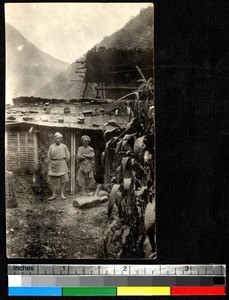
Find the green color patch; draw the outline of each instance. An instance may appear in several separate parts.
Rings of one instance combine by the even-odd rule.
[[[116,287],[63,287],[63,296],[116,296],[117,294],[116,289],[117,291]]]

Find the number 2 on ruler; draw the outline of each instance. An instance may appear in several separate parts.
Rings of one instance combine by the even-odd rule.
[[[123,272],[127,272],[128,271],[127,267],[128,268],[127,266],[123,266]]]

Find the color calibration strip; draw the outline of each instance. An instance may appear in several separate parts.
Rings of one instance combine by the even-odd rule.
[[[169,296],[186,295],[184,296],[193,295],[207,295],[211,296],[222,295],[226,295],[225,287],[197,287],[193,286],[189,287],[188,286],[184,287],[133,287],[127,286],[129,287],[9,287],[8,294],[10,296]]]
[[[8,292],[9,296],[135,296],[186,295],[226,295],[226,265],[126,265],[26,265],[19,265],[8,265]]]

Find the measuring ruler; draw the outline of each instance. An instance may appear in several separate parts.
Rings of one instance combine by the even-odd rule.
[[[65,264],[61,265],[39,264],[8,264],[8,278],[9,296],[26,296],[31,295],[35,296],[46,295],[63,296],[81,296],[110,295],[114,296],[137,295],[225,295],[226,275],[226,265],[221,264],[201,265],[123,265],[119,264],[111,265],[69,265]]]

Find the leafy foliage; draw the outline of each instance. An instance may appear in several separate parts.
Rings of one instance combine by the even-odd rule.
[[[149,218],[149,214],[145,215],[146,206],[150,203],[154,203],[154,116],[153,95],[153,88],[152,79],[146,80],[138,66],[137,68],[142,77],[140,86],[134,93],[137,100],[127,102],[131,118],[130,122],[125,130],[119,130],[119,134],[111,138],[106,144],[105,156],[110,155],[113,159],[111,170],[112,183],[110,187],[110,201],[108,207],[108,216],[110,219],[115,206],[116,212],[114,211],[112,216],[117,217],[121,220],[122,228],[121,232],[122,238],[122,245],[119,253],[119,257],[131,258],[143,256],[143,243],[148,231],[152,235],[148,238],[152,247],[152,251],[155,252],[154,234],[154,224],[155,218],[151,222],[144,220],[145,217]],[[151,228],[145,228],[145,224],[151,224]],[[123,101],[125,97],[121,97],[120,101]],[[103,134],[106,135],[106,130]]]

